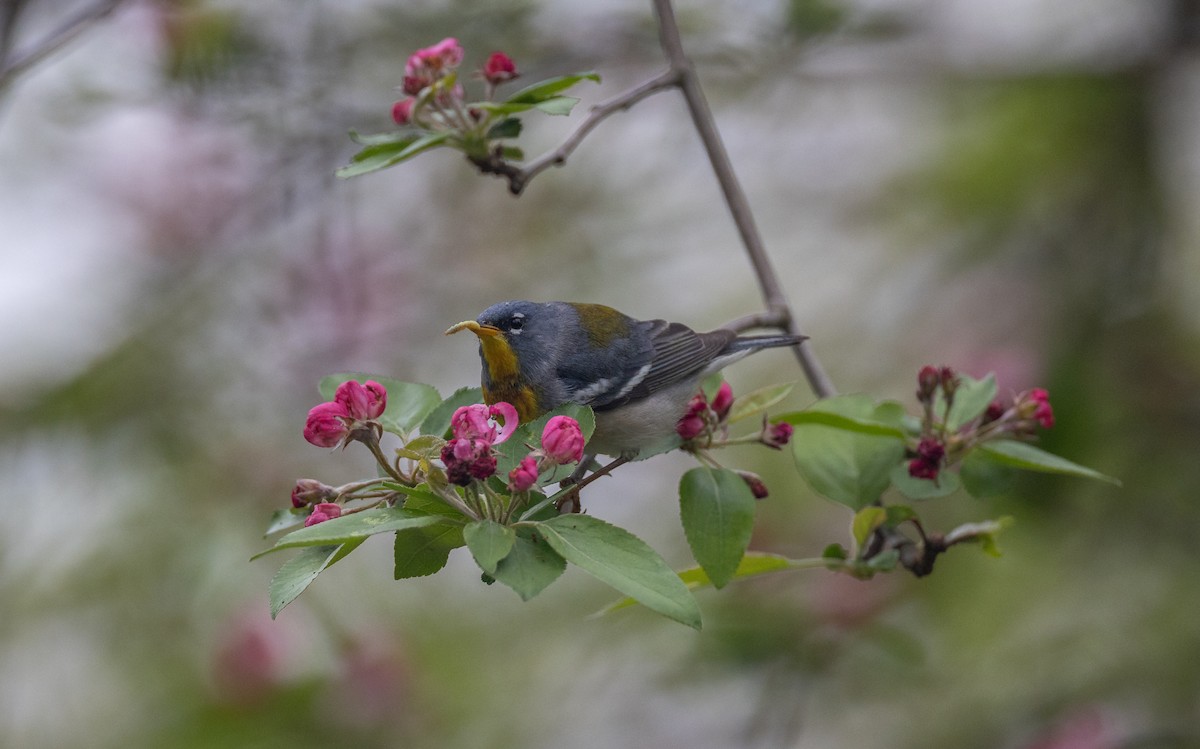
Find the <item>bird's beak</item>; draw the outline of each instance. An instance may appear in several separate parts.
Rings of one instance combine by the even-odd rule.
[[[489,325],[482,325],[473,320],[467,320],[454,325],[445,331],[445,335],[449,335],[454,334],[463,330],[469,330],[480,338],[497,336],[501,333],[500,329]]]

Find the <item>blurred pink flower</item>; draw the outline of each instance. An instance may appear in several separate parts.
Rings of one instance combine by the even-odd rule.
[[[511,80],[519,76],[514,63],[512,59],[502,52],[492,52],[484,65],[482,71],[483,76],[488,83],[495,85]]]
[[[314,508],[312,512],[303,524],[307,527],[321,523],[339,517],[342,513],[342,509],[340,505],[333,503],[319,503]]]
[[[719,420],[724,420],[728,414],[733,403],[734,397],[732,389],[728,382],[723,382],[712,400],[710,406],[717,416]]]
[[[412,111],[415,100],[411,97],[395,102],[392,108],[392,116],[397,125],[403,126],[409,124],[411,120]]]

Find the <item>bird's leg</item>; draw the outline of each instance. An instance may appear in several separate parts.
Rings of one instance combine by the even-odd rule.
[[[587,485],[599,478],[610,474],[612,470],[632,460],[635,455],[623,455],[595,471],[584,479],[574,480],[575,474],[560,482],[560,486],[569,486],[570,490],[556,501],[555,505],[560,514],[571,512],[581,512],[581,506],[580,491]],[[581,460],[580,466],[586,465],[595,456],[584,456],[584,460]],[[576,473],[580,472],[577,468]]]
[[[575,470],[560,482],[560,486],[568,486],[576,484],[580,482],[586,474],[588,470],[598,470],[599,466],[595,459],[596,453],[585,453],[579,462]]]

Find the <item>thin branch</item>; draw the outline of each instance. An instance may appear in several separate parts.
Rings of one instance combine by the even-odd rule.
[[[640,85],[591,108],[587,117],[558,148],[532,161],[523,168],[517,168],[495,157],[483,163],[475,162],[483,171],[501,175],[508,179],[510,192],[518,196],[533,178],[550,167],[561,166],[590,132],[604,120],[615,113],[627,110],[640,101],[660,91],[679,85],[679,77],[675,70],[668,71]]]
[[[17,77],[39,62],[56,52],[82,34],[87,28],[110,14],[121,4],[124,0],[100,0],[70,17],[29,49],[13,56],[11,60],[6,56],[0,62],[0,93],[4,92]],[[5,33],[12,34],[11,28]]]
[[[692,63],[684,52],[678,27],[670,0],[652,0],[659,22],[660,43],[669,61],[672,71],[676,73],[692,119],[707,153],[758,280],[767,308],[765,315],[739,319],[732,324],[753,327],[765,323],[794,335],[800,334],[781,284],[767,254],[747,199],[737,178]],[[814,393],[820,397],[828,397],[837,393],[835,388],[811,350],[806,340],[793,348]]]

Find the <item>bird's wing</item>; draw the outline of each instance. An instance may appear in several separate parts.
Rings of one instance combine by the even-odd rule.
[[[683,324],[654,320],[649,332],[654,346],[654,352],[649,371],[638,387],[648,395],[662,388],[671,386],[703,369],[723,351],[736,336],[734,332],[727,330],[719,330],[699,334]]]

